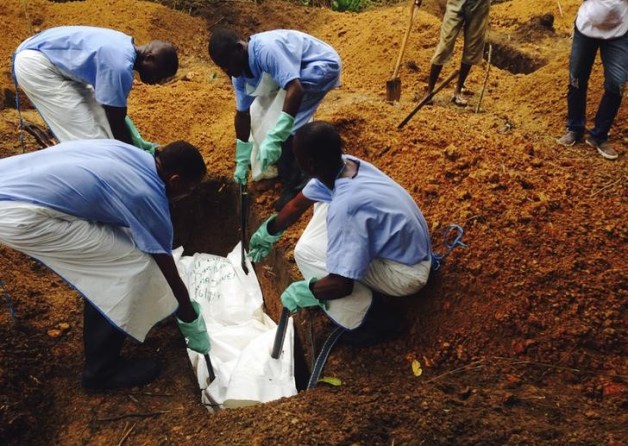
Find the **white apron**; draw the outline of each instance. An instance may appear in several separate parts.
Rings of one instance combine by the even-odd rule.
[[[71,79],[55,66],[50,61],[43,53],[33,50],[22,50],[15,56],[14,67],[15,75],[19,85],[36,108],[59,142],[83,139],[112,139],[113,135],[104,108],[96,101],[94,91],[91,86]]]
[[[63,278],[93,304],[115,325],[137,340],[143,341],[153,325],[173,313],[178,305],[171,289],[152,256],[137,249],[123,228],[91,222],[45,207],[27,203],[11,201],[0,201],[0,243],[39,260]]]

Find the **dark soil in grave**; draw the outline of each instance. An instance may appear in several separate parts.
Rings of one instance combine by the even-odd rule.
[[[130,354],[159,357],[165,369],[160,379],[147,387],[103,395],[86,394],[78,385],[82,364],[82,306],[79,296],[46,268],[9,248],[0,247],[0,291],[11,298],[19,323],[13,323],[4,305],[0,309],[0,443],[8,445],[90,444],[177,445],[624,445],[628,441],[626,409],[626,153],[628,146],[627,108],[622,105],[610,138],[621,154],[616,162],[607,162],[582,143],[566,150],[553,142],[564,130],[571,27],[580,1],[562,0],[563,17],[555,0],[512,0],[493,4],[489,40],[494,43],[493,58],[501,55],[505,63],[492,66],[480,113],[474,113],[487,66],[474,67],[466,86],[474,93],[466,110],[449,103],[452,86],[441,91],[433,106],[423,108],[401,132],[396,127],[423,94],[439,30],[443,1],[425,1],[416,17],[400,74],[403,98],[396,105],[385,102],[385,83],[390,77],[407,22],[407,4],[344,14],[272,0],[262,2],[178,0],[162,5],[132,0],[65,2],[6,0],[0,5],[1,55],[0,158],[20,153],[17,112],[11,108],[15,90],[10,79],[10,53],[29,34],[55,25],[80,24],[112,27],[131,34],[141,44],[153,38],[174,41],[181,53],[181,67],[175,80],[159,87],[135,83],[128,111],[146,139],[161,142],[185,138],[202,149],[211,176],[206,185],[173,210],[178,240],[187,250],[223,254],[239,241],[237,190],[231,182],[234,149],[233,96],[228,79],[209,60],[206,49],[209,32],[217,25],[231,25],[244,34],[282,27],[304,30],[331,43],[343,57],[343,86],[329,94],[316,115],[340,127],[348,151],[375,164],[411,192],[432,227],[434,246],[441,247],[443,229],[452,221],[464,226],[467,249],[456,249],[426,290],[415,298],[398,302],[409,328],[402,338],[366,349],[340,345],[332,352],[323,374],[343,380],[338,388],[321,384],[316,389],[264,405],[208,414],[201,401],[175,321],[167,320],[155,327],[144,344],[128,344]],[[306,221],[287,231],[273,256],[257,268],[270,315],[278,318],[280,291],[298,275],[291,251]],[[280,188],[273,180],[251,185],[250,232],[271,213]],[[602,92],[603,72],[598,60],[589,85],[589,120],[593,117]],[[330,327],[320,313],[311,314],[316,345],[320,346]],[[309,363],[308,313],[297,315],[296,324]],[[24,104],[25,118],[42,123],[35,111]],[[461,55],[457,51],[441,79],[454,69]],[[416,378],[410,365],[417,358],[424,372]],[[36,150],[34,140],[27,136],[25,150]],[[551,30],[543,16],[554,15]]]

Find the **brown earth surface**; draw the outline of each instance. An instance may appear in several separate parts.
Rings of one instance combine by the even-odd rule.
[[[1,44],[0,158],[21,152],[9,63],[12,50],[30,34],[52,26],[78,24],[112,27],[133,35],[139,44],[155,38],[173,41],[181,52],[181,67],[175,80],[161,86],[134,85],[128,111],[146,139],[161,142],[185,138],[202,149],[211,177],[201,190],[173,210],[178,240],[188,250],[223,254],[238,241],[237,193],[231,179],[234,146],[233,95],[228,80],[207,57],[206,44],[213,25],[230,25],[245,34],[281,27],[304,30],[333,44],[344,61],[342,87],[329,94],[316,117],[334,122],[342,131],[348,152],[371,161],[410,191],[431,225],[435,246],[442,246],[442,229],[452,222],[464,225],[467,248],[455,250],[426,290],[414,298],[394,302],[403,309],[409,329],[402,338],[369,348],[336,347],[322,374],[342,379],[339,387],[320,384],[316,389],[268,404],[210,414],[200,403],[198,388],[173,319],[155,326],[144,345],[128,345],[131,354],[159,357],[165,370],[156,382],[143,388],[103,395],[87,395],[78,384],[82,365],[82,308],[79,295],[46,268],[15,251],[0,246],[0,292],[12,301],[18,323],[14,323],[3,303],[0,307],[0,443],[7,445],[91,444],[166,445],[623,445],[628,443],[626,408],[626,155],[628,147],[627,108],[621,108],[610,138],[622,155],[615,163],[604,160],[584,144],[565,149],[553,142],[564,130],[571,28],[580,0],[561,0],[562,17],[555,0],[517,0],[494,2],[489,39],[493,44],[493,63],[480,114],[474,113],[487,65],[474,68],[466,85],[476,93],[465,110],[450,104],[451,85],[399,131],[395,126],[413,109],[426,84],[430,60],[438,38],[443,1],[425,1],[415,20],[401,71],[402,100],[395,104],[385,102],[385,83],[390,77],[407,21],[407,5],[373,8],[361,13],[339,13],[272,0],[261,2],[171,0],[166,6],[132,0],[95,0],[61,3],[40,0],[4,0],[0,6]],[[269,314],[278,317],[278,296],[291,278],[298,278],[291,252],[305,221],[285,234],[278,254],[257,267]],[[251,229],[269,215],[279,190],[273,181],[252,185]],[[597,62],[590,81],[589,116],[591,120],[602,92],[603,72]],[[298,314],[295,321],[309,363],[311,356],[307,314]],[[330,328],[321,314],[313,313],[313,335],[319,347]],[[413,359],[420,360],[424,373],[416,378],[410,366]],[[554,15],[553,29],[544,28],[541,15]],[[41,122],[25,100],[24,117]],[[25,150],[36,150],[36,142],[27,135]],[[454,63],[444,69],[442,79],[454,69]]]

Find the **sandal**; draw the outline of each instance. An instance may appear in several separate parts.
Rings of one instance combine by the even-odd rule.
[[[451,102],[458,106],[462,107],[466,107],[468,105],[468,101],[462,97],[463,96],[459,93],[455,93],[452,97]]]

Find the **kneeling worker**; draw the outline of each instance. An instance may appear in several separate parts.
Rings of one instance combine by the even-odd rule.
[[[301,127],[312,119],[314,114],[327,92],[339,85],[341,62],[337,52],[328,44],[310,35],[295,30],[275,30],[252,35],[248,41],[243,41],[232,30],[222,29],[212,33],[209,45],[209,54],[213,61],[231,77],[236,97],[235,129],[236,133],[236,168],[233,179],[240,184],[245,184],[249,168],[253,142],[249,140],[252,125],[251,106],[257,98],[278,97],[279,89],[286,93],[272,127],[261,141],[257,141],[260,169],[263,173],[270,165],[277,163],[279,176],[284,184],[284,191],[276,206],[278,210],[304,186],[304,180],[295,162],[292,146],[292,135]]]
[[[381,295],[404,296],[415,294],[427,283],[431,267],[431,244],[429,230],[423,215],[410,195],[396,182],[372,165],[358,158],[342,154],[342,141],[335,127],[325,122],[313,122],[302,127],[296,134],[294,143],[295,155],[302,171],[312,178],[301,192],[276,215],[271,216],[250,238],[250,255],[254,261],[259,261],[268,254],[285,229],[297,221],[306,210],[316,202],[313,216],[297,244],[294,251],[296,262],[305,280],[292,283],[281,295],[283,306],[294,312],[303,307],[321,306],[333,321],[357,334],[363,328],[368,328],[370,339],[364,338],[366,344],[391,337],[399,327],[399,321],[376,321],[383,313]]]
[[[119,354],[127,335],[142,342],[153,325],[176,311],[177,321],[190,349],[203,353],[209,352],[209,340],[204,321],[178,273],[172,255],[173,230],[168,203],[189,194],[207,174],[203,158],[195,147],[183,141],[174,142],[164,147],[155,157],[130,145],[111,139],[68,141],[46,150],[0,159],[0,243],[41,261],[78,290],[85,297],[84,328],[85,366],[81,383],[86,389],[99,391],[145,384],[157,378],[158,368],[155,360],[123,359]]]

